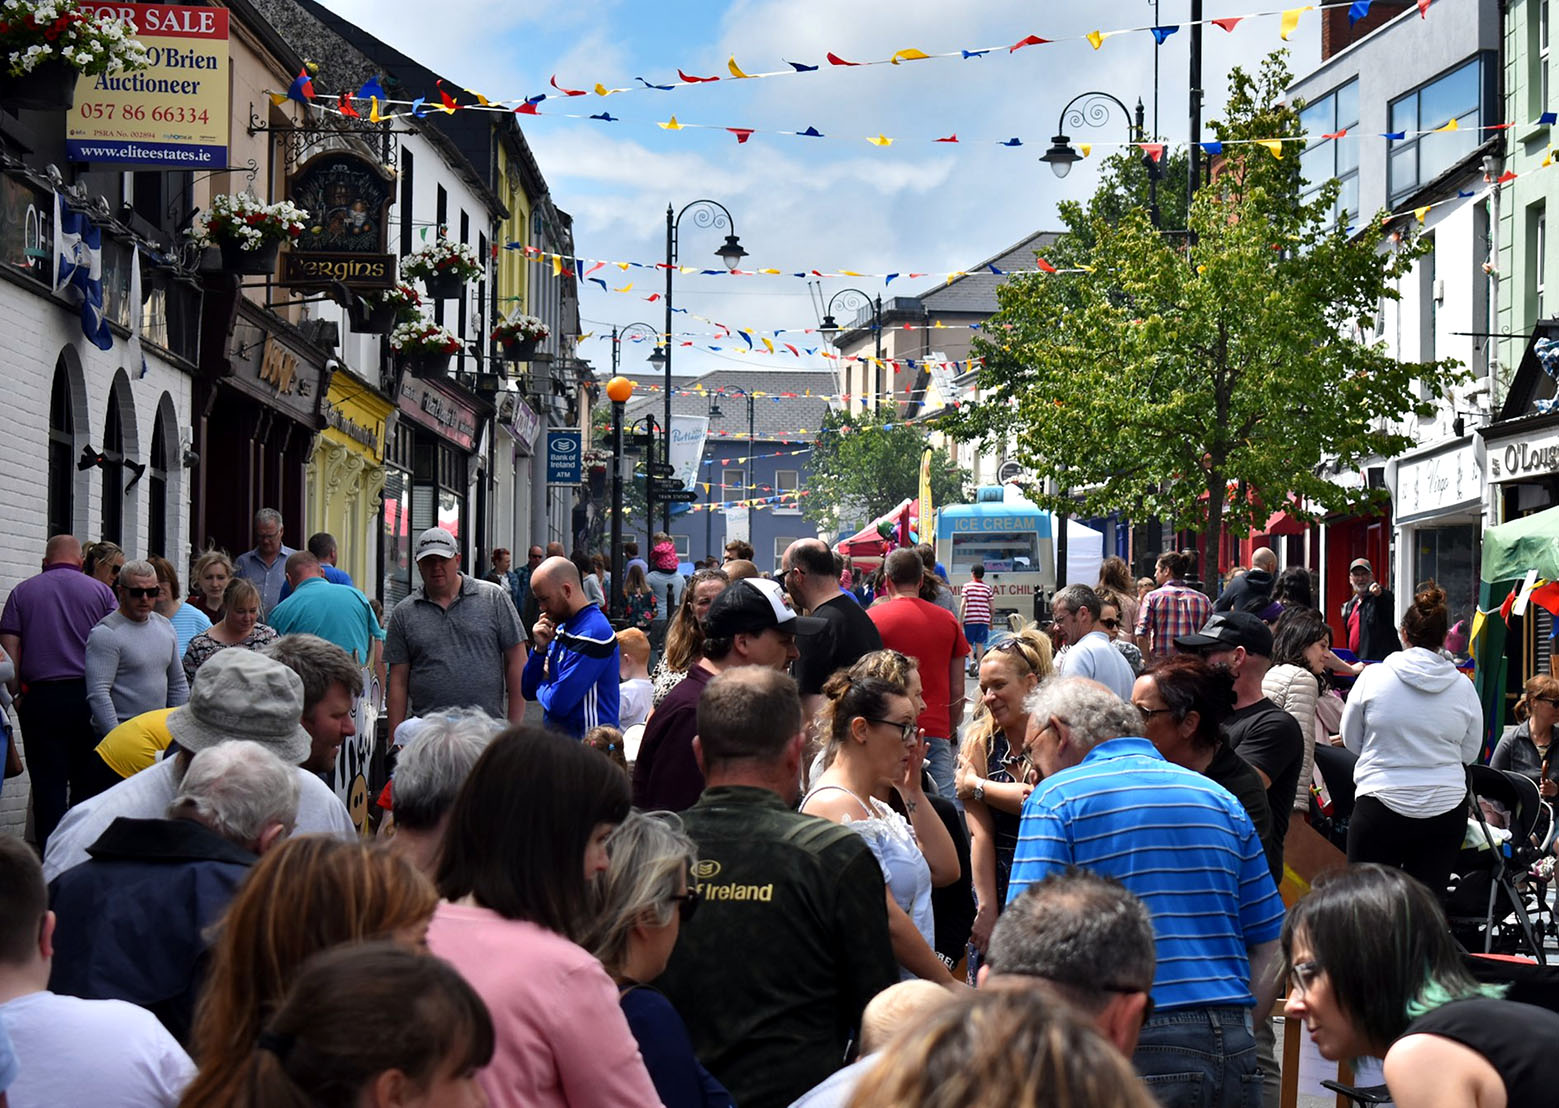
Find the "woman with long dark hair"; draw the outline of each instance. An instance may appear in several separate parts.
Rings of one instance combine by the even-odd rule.
[[[1277,622],[1270,667],[1262,679],[1262,693],[1290,714],[1299,725],[1304,739],[1304,752],[1293,807],[1294,812],[1308,813],[1316,743],[1326,739],[1319,731],[1317,708],[1323,690],[1327,657],[1330,653],[1331,630],[1318,611],[1297,607],[1285,610]]]
[[[619,1003],[616,986],[601,965],[583,946],[595,917],[589,882],[608,867],[607,838],[631,811],[629,780],[612,762],[574,740],[534,727],[516,726],[494,739],[470,772],[450,815],[436,883],[443,898],[428,934],[431,949],[454,964],[484,999],[493,1017],[497,1040],[495,1057],[480,1079],[493,1105],[532,1108],[636,1108],[659,1101]]]
[[[1355,769],[1356,800],[1348,832],[1349,862],[1376,862],[1402,868],[1442,896],[1465,832],[1467,790],[1465,766],[1477,760],[1482,752],[1482,707],[1473,685],[1440,652],[1449,628],[1444,592],[1430,582],[1419,589],[1399,628],[1404,648],[1362,672],[1348,697],[1340,725],[1345,746],[1360,756]]]
[[[1502,989],[1481,984],[1470,975],[1435,893],[1400,870],[1367,863],[1323,874],[1287,915],[1281,941],[1289,982],[1286,1015],[1303,1021],[1321,1055],[1330,1060],[1383,1058],[1385,1080],[1396,1108],[1509,1108],[1553,1103],[1559,1084],[1559,1013],[1497,998]]]
[[[648,634],[657,613],[657,601],[647,582],[644,571],[640,565],[633,565],[626,570],[623,594],[625,603],[624,612],[629,626]]]

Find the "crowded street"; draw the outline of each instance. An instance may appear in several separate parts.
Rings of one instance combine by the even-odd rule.
[[[1559,758],[1559,323],[1548,295],[1548,201],[1559,209],[1549,0],[1333,0],[1271,11],[1236,0],[731,2],[417,5],[406,0],[6,0],[0,10],[0,490],[0,1108],[1536,1108],[1559,1103]]]

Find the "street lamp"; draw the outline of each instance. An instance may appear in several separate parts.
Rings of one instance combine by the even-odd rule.
[[[861,308],[868,307],[872,308],[872,326],[875,337],[875,350],[876,360],[874,396],[879,398],[883,392],[882,302],[880,294],[875,299],[863,291],[855,288],[846,288],[835,293],[827,303],[820,328],[823,333],[831,338],[840,330],[833,315],[836,302],[840,302],[844,310],[858,314]]]
[[[670,431],[671,423],[673,299],[673,280],[677,265],[679,239],[678,235],[681,219],[691,211],[694,224],[701,228],[729,229],[732,233],[726,235],[723,245],[715,251],[730,272],[736,270],[742,258],[747,255],[734,231],[734,220],[728,209],[715,200],[700,199],[689,203],[678,213],[669,203],[666,214],[666,261],[664,373],[664,410],[665,462],[670,463],[671,450]],[[671,503],[668,499],[663,508],[663,528],[669,535],[671,524]]]
[[[664,360],[659,343],[660,336],[652,326],[641,322],[636,322],[620,327],[613,325],[611,338],[612,350],[612,377],[617,377],[620,360],[620,345],[622,341],[639,337],[654,339],[656,343],[653,353],[647,356],[647,361],[658,370]]]
[[[609,614],[614,624],[623,617],[622,602],[624,594],[622,533],[623,499],[622,479],[624,406],[634,392],[634,383],[627,378],[614,375],[607,384],[606,393],[612,404],[613,431],[612,438],[612,506],[611,539],[612,589],[608,598]],[[614,343],[614,364],[617,349]]]
[[[1049,165],[1058,179],[1064,179],[1082,156],[1071,144],[1067,129],[1103,126],[1109,118],[1111,105],[1116,106],[1127,121],[1129,142],[1141,142],[1145,133],[1145,110],[1140,97],[1133,112],[1120,100],[1107,92],[1089,91],[1074,97],[1062,110],[1052,145],[1040,160]],[[1160,222],[1157,198],[1157,185],[1162,173],[1161,164],[1150,154],[1144,153],[1143,162],[1149,176],[1150,188],[1150,213],[1153,226],[1157,228]]]

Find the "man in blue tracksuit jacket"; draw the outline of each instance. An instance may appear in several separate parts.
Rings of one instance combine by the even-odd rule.
[[[594,726],[619,726],[619,655],[614,632],[599,606],[585,598],[578,570],[568,558],[552,556],[535,569],[531,577],[531,591],[542,614],[532,629],[534,648],[523,670],[522,689],[524,697],[541,703],[546,725],[579,739]]]

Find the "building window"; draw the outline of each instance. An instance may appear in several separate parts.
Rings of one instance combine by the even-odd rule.
[[[1482,59],[1475,58],[1451,72],[1390,103],[1389,127],[1392,132],[1406,132],[1406,138],[1390,142],[1388,182],[1389,198],[1393,204],[1432,181],[1438,175],[1472,152],[1485,139],[1481,129],[1483,121],[1484,84]],[[1438,131],[1454,120],[1459,128],[1454,131]]]
[[[67,368],[63,355],[57,364],[52,383],[48,454],[48,536],[74,533],[75,432]]]
[[[413,251],[413,233],[414,211],[413,199],[414,171],[414,160],[412,152],[403,148],[400,157],[399,242],[401,256],[410,255]]]
[[[101,470],[101,538],[123,545],[123,528],[125,472],[120,463],[124,455],[124,432],[119,403],[120,396],[117,388],[110,393],[104,427],[102,450],[106,458]]]
[[[1529,115],[1534,119],[1548,109],[1549,76],[1548,69],[1549,60],[1550,14],[1548,0],[1535,0],[1528,4],[1528,58],[1529,72],[1528,79]]]
[[[1536,319],[1546,318],[1545,303],[1546,204],[1541,202],[1529,208],[1532,227],[1530,235],[1528,261],[1528,282]]]
[[[773,541],[773,559],[772,572],[779,572],[782,567],[783,554],[798,538],[794,536],[776,536]]]
[[[690,539],[688,535],[684,534],[672,534],[671,536],[676,554],[679,560],[684,561],[690,560]]]
[[[167,557],[168,479],[166,417],[160,411],[154,423],[147,474],[148,501],[148,552]]]
[[[1333,211],[1334,221],[1347,227],[1360,212],[1358,142],[1353,136],[1342,140],[1324,139],[1323,135],[1355,130],[1359,126],[1358,80],[1354,79],[1307,105],[1300,114],[1303,132],[1311,137],[1301,157],[1301,170],[1305,183],[1302,199],[1308,201],[1331,179],[1340,181],[1339,194]]]
[[[1422,236],[1428,250],[1419,261],[1419,347],[1418,360],[1428,362],[1436,358],[1437,303],[1436,299],[1437,287],[1436,243],[1433,232]],[[1429,380],[1419,380],[1418,385],[1418,399],[1425,402],[1431,398],[1431,388]]]
[[[728,495],[733,494],[738,498],[745,497],[747,486],[745,469],[737,467],[726,467],[723,472],[722,479],[722,489]]]
[[[799,474],[798,470],[781,469],[775,471],[774,484],[774,495],[787,498],[776,501],[774,508],[775,514],[799,514],[799,502],[793,497],[799,487]]]

